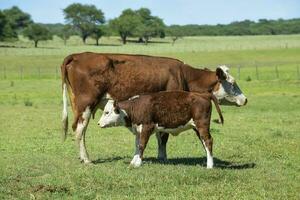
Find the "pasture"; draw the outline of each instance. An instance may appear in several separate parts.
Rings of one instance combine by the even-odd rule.
[[[123,47],[116,38],[103,38],[101,46],[94,46],[92,40],[88,41],[88,45],[83,46],[77,38],[72,38],[67,47],[58,38],[50,42],[41,42],[41,48],[32,48],[32,44],[24,39],[15,43],[1,43],[0,54],[0,153],[0,199],[172,199],[300,199],[300,82],[297,67],[300,63],[300,35],[285,36],[201,37],[190,37],[178,40],[173,47],[169,40],[156,40],[148,45],[130,43]],[[129,53],[168,56],[180,59],[196,67],[208,67],[212,69],[218,64],[229,64],[233,75],[238,76],[238,66],[241,66],[238,83],[250,102],[243,108],[221,106],[225,120],[224,126],[212,122],[211,131],[214,140],[214,153],[215,169],[206,170],[206,161],[204,149],[193,131],[187,131],[176,137],[170,136],[167,149],[169,161],[161,163],[156,160],[157,146],[155,136],[152,136],[145,152],[145,163],[140,169],[129,169],[128,166],[134,152],[134,136],[124,128],[98,129],[97,124],[100,112],[91,121],[87,131],[87,147],[94,165],[82,165],[77,158],[78,153],[71,130],[65,143],[61,143],[61,114],[62,108],[61,85],[58,69],[64,57],[69,54],[83,51]],[[260,70],[258,81],[256,75],[256,69]],[[213,119],[218,117],[213,108]],[[274,70],[278,66],[279,78]],[[72,122],[72,115],[69,107],[70,118]]]

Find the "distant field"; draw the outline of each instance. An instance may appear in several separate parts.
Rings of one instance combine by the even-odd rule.
[[[230,37],[185,37],[178,40],[173,47],[170,39],[156,39],[151,43],[147,45],[130,42],[126,45],[121,45],[118,37],[102,38],[100,46],[95,46],[93,40],[88,40],[88,45],[83,46],[79,37],[72,37],[66,47],[59,38],[55,37],[53,41],[43,42],[39,44],[40,48],[34,48],[31,42],[22,38],[20,42],[12,43],[0,43],[0,46],[14,46],[20,48],[0,48],[0,78],[8,77],[17,78],[22,72],[25,78],[41,77],[48,78],[53,78],[59,75],[58,71],[64,57],[72,53],[85,52],[83,51],[143,54],[172,57],[176,58],[196,67],[203,67],[214,68],[218,65],[223,64],[229,65],[232,69],[237,71],[238,66],[242,68],[240,78],[245,80],[249,73],[252,79],[256,79],[256,73],[255,69],[245,69],[251,67],[260,67],[259,73],[262,73],[259,78],[263,80],[278,79],[275,68],[278,68],[280,78],[285,79],[300,79],[300,74],[297,70],[300,66],[300,35],[293,35],[289,36],[252,36]]]
[[[300,199],[300,84],[296,65],[300,64],[300,35],[287,36],[225,37],[192,37],[181,39],[172,46],[169,39],[155,41],[147,46],[133,43],[122,46],[116,38],[105,38],[102,46],[96,47],[90,39],[89,45],[83,46],[77,38],[71,38],[70,46],[64,47],[62,41],[56,38],[53,42],[41,43],[38,49],[31,48],[29,42],[25,40],[15,43],[0,43],[0,46],[14,46],[27,48],[0,48],[0,154],[0,199],[154,199],[296,199]],[[150,143],[145,152],[145,164],[139,169],[127,169],[133,153],[134,136],[124,128],[112,128],[100,130],[96,124],[101,112],[97,113],[95,120],[91,120],[87,133],[87,146],[94,165],[86,166],[80,163],[77,158],[77,150],[73,136],[69,135],[66,142],[62,143],[60,135],[61,127],[61,82],[56,71],[67,54],[84,51],[110,52],[144,54],[167,56],[178,58],[197,67],[206,66],[213,68],[219,64],[229,64],[235,77],[238,77],[238,68],[240,64],[240,78],[238,82],[249,100],[247,106],[238,108],[234,107],[222,106],[225,123],[224,127],[212,122],[212,134],[214,142],[215,169],[209,170],[205,168],[205,152],[193,131],[188,131],[176,137],[171,136],[168,145],[169,162],[162,164],[155,159],[157,146],[155,136],[151,137]],[[23,67],[23,80],[20,79],[20,67]],[[259,71],[257,81],[256,66]],[[213,118],[218,117],[213,111]],[[6,71],[5,78],[3,72],[4,67]],[[277,78],[276,65],[279,72]]]

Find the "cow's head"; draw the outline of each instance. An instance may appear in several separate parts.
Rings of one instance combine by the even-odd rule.
[[[108,100],[107,104],[105,106],[101,117],[100,118],[99,122],[98,120],[98,125],[102,128],[104,128],[114,126],[120,126],[125,125],[125,118],[127,115],[125,111],[125,110],[119,108],[114,100]]]
[[[229,73],[229,69],[227,66],[223,65],[224,66],[219,66],[216,70],[216,74],[218,79],[218,83],[215,87],[213,93],[217,98],[219,100],[226,100],[229,102],[234,103],[238,106],[242,106],[247,104],[247,99],[238,86],[234,78]]]

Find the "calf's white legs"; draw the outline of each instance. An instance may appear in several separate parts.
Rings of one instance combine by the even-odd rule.
[[[140,132],[139,134],[136,130],[135,133],[135,137],[136,135],[135,144],[135,153],[133,158],[130,163],[131,166],[136,167],[140,167],[142,164],[142,159],[140,157],[140,152],[139,148],[140,140]]]

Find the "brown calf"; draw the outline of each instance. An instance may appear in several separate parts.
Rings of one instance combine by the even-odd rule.
[[[212,147],[213,141],[210,132],[211,109],[212,111],[211,99],[214,103],[222,123],[223,123],[223,117],[216,99],[213,94],[207,93],[203,94],[191,92],[177,91],[173,91],[169,92],[160,92],[147,95],[142,95],[134,97],[132,99],[115,103],[111,101],[108,102],[100,119],[99,124],[102,128],[111,126],[124,125],[137,134],[137,144],[139,149],[131,163],[134,167],[138,167],[142,164],[143,154],[150,136],[154,132],[158,132],[169,133],[173,135],[177,135],[181,132],[192,128],[194,129],[198,137],[202,142],[207,154],[207,168],[213,168]]]

